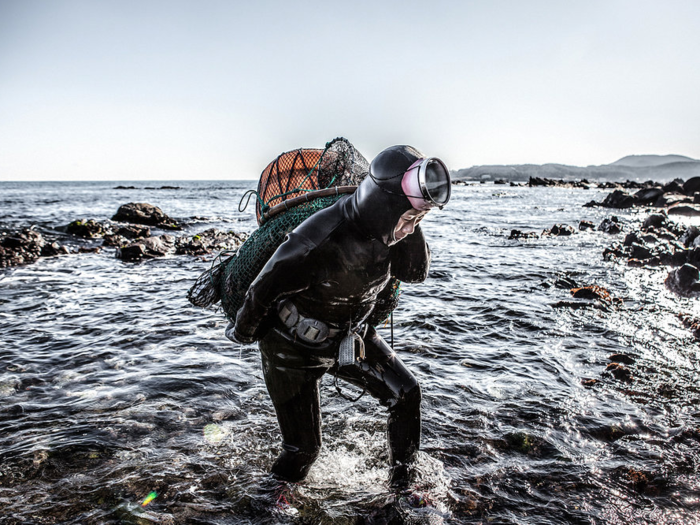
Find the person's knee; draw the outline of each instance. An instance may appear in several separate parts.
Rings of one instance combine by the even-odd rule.
[[[421,403],[422,398],[422,394],[420,386],[415,380],[411,385],[409,389],[403,394],[404,402],[407,406],[415,407],[419,407]]]
[[[399,391],[395,393],[395,398],[389,404],[390,410],[397,411],[406,411],[419,410],[422,398],[422,395],[420,385],[414,380],[408,383],[404,383]]]

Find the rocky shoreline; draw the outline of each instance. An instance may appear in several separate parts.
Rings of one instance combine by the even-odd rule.
[[[678,179],[662,184],[651,181],[645,182],[606,183],[598,186],[614,190],[601,202],[590,201],[584,207],[599,207],[615,209],[646,208],[650,214],[635,226],[614,216],[606,218],[597,226],[590,221],[582,220],[578,226],[578,231],[594,230],[614,236],[624,234],[623,240],[613,243],[601,253],[604,259],[618,261],[630,267],[668,268],[668,274],[664,281],[666,288],[680,297],[700,298],[700,229],[695,226],[685,226],[672,220],[673,216],[700,217],[700,176],[685,181]],[[583,286],[573,282],[555,283],[557,287],[568,288],[574,300],[562,300],[552,305],[553,307],[609,309],[617,304],[608,291],[595,285]],[[525,241],[553,236],[569,236],[578,233],[576,228],[566,224],[556,224],[542,232],[511,230],[507,240]],[[528,187],[550,186],[587,189],[587,181],[581,181],[575,184],[565,181],[531,178]],[[700,320],[689,314],[682,314],[681,320],[685,326],[691,329],[696,340],[700,340]],[[624,364],[614,363],[614,367],[608,372],[618,379],[626,374]]]
[[[0,232],[0,269],[32,264],[40,258],[85,253],[98,253],[105,247],[115,249],[115,256],[123,261],[134,262],[170,255],[186,255],[201,256],[224,250],[236,250],[247,238],[247,234],[210,228],[194,235],[175,235],[171,233],[153,235],[151,230],[181,231],[185,225],[169,217],[159,207],[146,203],[130,203],[120,206],[111,220],[99,222],[93,219],[80,219],[51,231],[41,232],[32,227],[14,231]]]

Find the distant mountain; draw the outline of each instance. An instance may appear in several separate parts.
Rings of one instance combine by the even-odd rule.
[[[700,176],[700,161],[681,155],[631,155],[607,165],[581,167],[558,164],[535,165],[531,164],[515,165],[484,165],[452,171],[452,177],[456,180],[489,180],[526,181],[531,177],[543,177],[556,179],[575,180],[587,179],[605,181],[631,180],[644,181],[650,180],[659,181],[667,181],[678,178],[686,180],[692,177]]]
[[[697,160],[681,155],[630,155],[622,158],[609,165],[633,167],[654,167],[676,162],[698,162]]]

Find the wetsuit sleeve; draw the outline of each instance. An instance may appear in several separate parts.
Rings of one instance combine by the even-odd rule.
[[[311,267],[309,263],[310,253],[313,247],[310,241],[304,237],[291,232],[288,237],[279,247],[250,286],[245,297],[243,305],[237,313],[235,327],[235,335],[238,340],[250,342],[259,338],[258,329],[262,321],[278,299],[304,290],[310,287]]]
[[[391,260],[391,271],[392,275],[401,281],[411,283],[422,282],[427,278],[431,257],[429,248],[419,224],[417,225],[413,233],[402,240],[392,247]]]

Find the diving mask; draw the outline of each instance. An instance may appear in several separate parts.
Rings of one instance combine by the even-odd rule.
[[[413,208],[420,210],[428,210],[434,207],[442,208],[449,201],[451,194],[451,181],[448,169],[440,159],[433,157],[417,159],[403,175],[401,185],[404,193],[409,200]]]

